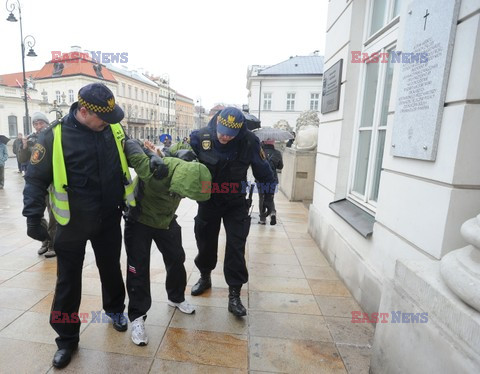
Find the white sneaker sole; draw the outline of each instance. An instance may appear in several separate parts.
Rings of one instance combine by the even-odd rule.
[[[195,313],[195,309],[194,309],[191,311],[186,310],[182,308],[174,303],[170,301],[168,301],[169,306],[176,308],[177,308],[182,312],[186,314],[191,314]]]
[[[138,340],[133,337],[131,338],[133,342],[133,343],[139,346],[146,346],[148,343],[148,337],[144,340],[142,340],[138,339]]]

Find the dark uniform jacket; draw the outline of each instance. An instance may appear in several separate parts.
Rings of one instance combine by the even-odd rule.
[[[42,217],[45,209],[45,197],[48,187],[53,181],[52,153],[53,145],[53,127],[62,125],[62,143],[68,183],[67,190],[71,214],[79,211],[83,215],[99,217],[106,217],[123,205],[124,180],[117,148],[110,126],[99,132],[93,131],[86,126],[77,121],[74,115],[77,107],[76,103],[70,108],[70,113],[61,120],[61,124],[53,124],[39,135],[38,142],[34,147],[25,178],[23,215],[27,217]]]
[[[199,160],[208,167],[212,176],[212,185],[220,186],[224,185],[223,193],[218,193],[212,188],[211,200],[219,204],[234,199],[244,198],[246,194],[247,170],[251,166],[255,179],[268,187],[272,194],[275,190],[276,184],[274,176],[257,137],[244,126],[233,140],[224,145],[218,141],[216,128],[217,114],[210,121],[208,126],[199,130],[192,132],[190,139],[190,145],[198,156]],[[232,190],[231,183],[235,184],[239,187],[238,191]],[[229,183],[228,187],[225,183]]]

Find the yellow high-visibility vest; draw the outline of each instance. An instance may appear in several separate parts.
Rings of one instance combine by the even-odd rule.
[[[67,176],[63,152],[61,132],[62,130],[62,124],[60,123],[52,129],[54,134],[52,159],[53,171],[53,182],[49,189],[52,208],[52,212],[57,222],[61,225],[67,225],[70,219],[70,212],[69,208],[68,195],[65,189],[68,185]],[[126,158],[123,149],[122,141],[126,138],[122,126],[118,123],[110,125],[117,147],[123,173],[126,181],[124,197],[127,205],[132,207],[136,205],[134,194],[134,184],[130,175]]]

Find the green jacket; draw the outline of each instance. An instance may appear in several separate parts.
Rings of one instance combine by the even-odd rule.
[[[129,163],[134,168],[137,175],[135,179],[136,186],[135,191],[135,198],[138,206],[129,209],[127,216],[143,224],[154,228],[163,229],[168,229],[171,222],[176,217],[175,213],[182,198],[188,197],[198,201],[204,201],[210,199],[210,194],[202,192],[202,181],[211,182],[211,176],[208,170],[203,164],[196,162],[187,162],[177,158],[171,157],[166,157],[163,159],[169,170],[167,177],[160,179],[154,178],[149,165],[150,161],[148,156],[144,154],[134,154],[127,156]]]

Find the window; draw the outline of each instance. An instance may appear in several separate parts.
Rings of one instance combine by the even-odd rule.
[[[64,64],[60,62],[55,62],[54,65],[53,70],[52,77],[56,77],[61,76],[64,68]]]
[[[144,109],[142,106],[140,114],[140,118],[144,118]]]
[[[294,111],[295,103],[295,93],[287,93],[287,101],[286,110],[289,111]]]
[[[17,117],[12,115],[10,116],[8,116],[8,120],[9,134],[10,137],[16,137],[18,133]]]
[[[69,94],[69,102],[72,103],[75,101],[74,98],[74,92],[71,88],[68,92]]]
[[[62,102],[61,99],[61,95],[60,91],[56,91],[56,98],[57,104],[60,104]]]
[[[122,88],[121,95],[125,97],[126,93],[126,87],[125,83],[122,83],[122,87],[121,85]]]
[[[141,101],[144,101],[144,91],[145,90],[141,89]]]
[[[311,93],[310,98],[310,110],[313,110],[318,111],[319,105],[319,100],[320,94],[318,93]]]
[[[272,98],[272,93],[264,93],[263,110],[271,110]]]
[[[31,125],[31,117],[30,115],[27,122],[26,117],[27,116],[23,116],[23,134],[26,135],[31,133],[32,126]]]
[[[135,99],[138,100],[138,89],[136,86],[135,91]]]
[[[355,164],[351,192],[354,196],[363,202],[374,206],[378,199],[379,188],[386,134],[389,102],[390,102],[391,90],[393,74],[393,65],[390,58],[388,63],[366,63],[365,70],[365,79],[363,89],[363,100],[357,136]]]
[[[371,17],[369,35],[373,35],[389,22],[399,14],[400,10],[403,0],[371,0]]]
[[[128,89],[128,97],[131,98],[132,98],[132,88],[129,84]]]

